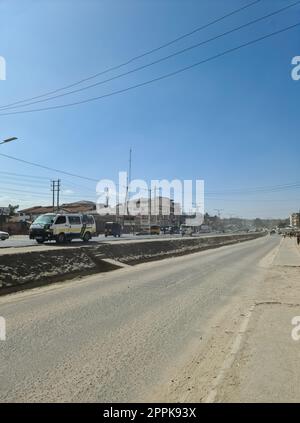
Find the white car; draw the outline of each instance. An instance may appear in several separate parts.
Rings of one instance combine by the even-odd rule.
[[[0,231],[0,239],[3,241],[9,238],[9,234],[6,232]]]

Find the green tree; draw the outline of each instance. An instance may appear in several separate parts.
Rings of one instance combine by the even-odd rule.
[[[9,213],[9,217],[11,217],[15,215],[16,213],[16,211],[19,207],[19,205],[16,205],[14,206],[10,204],[8,205]]]

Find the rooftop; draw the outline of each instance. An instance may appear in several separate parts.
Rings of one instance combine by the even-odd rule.
[[[95,210],[96,206],[94,202],[88,201],[80,201],[76,202],[70,203],[65,203],[59,206],[59,212],[74,213],[83,213]],[[19,212],[29,215],[34,214],[32,215],[37,215],[54,212],[53,211],[53,206],[42,206],[38,205],[40,206],[33,206],[33,207],[21,210]]]

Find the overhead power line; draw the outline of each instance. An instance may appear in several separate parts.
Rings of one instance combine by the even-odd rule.
[[[18,186],[30,187],[43,188],[48,186],[48,184],[44,181],[24,181],[9,179],[9,180],[0,178],[2,179],[1,180],[0,184]]]
[[[47,102],[55,99],[67,96],[90,89],[106,83],[110,82],[137,72],[177,56],[204,45],[240,30],[255,24],[271,17],[299,4],[300,4],[300,0],[298,1],[268,14],[258,18],[244,24],[222,33],[203,41],[163,57],[152,62],[138,67],[125,72],[115,76],[109,78],[81,88],[64,93],[53,96],[48,98],[25,103],[19,105],[6,107],[2,107],[1,110],[9,110],[24,107],[30,106],[35,104]]]
[[[280,192],[288,190],[298,189],[300,188],[300,184],[294,184],[285,187],[279,188],[265,187],[267,188],[256,190],[248,190],[237,192],[233,192],[229,193],[225,192],[213,193],[208,193],[210,192],[205,193],[206,196],[215,195],[220,195],[218,194],[225,195],[244,195],[261,194],[275,192]]]
[[[45,196],[50,195],[50,190],[47,191],[49,192],[42,192],[31,190],[27,190],[14,188],[10,189],[12,188],[3,187],[5,188],[0,188],[0,195],[3,193],[12,193],[16,192],[17,193],[21,193],[28,194],[36,196]]]
[[[253,187],[242,189],[241,188],[235,189],[229,189],[221,191],[207,191],[204,195],[212,195],[237,194],[250,193],[255,192],[253,193],[265,192],[269,191],[270,192],[285,190],[295,188],[300,188],[300,182],[295,182],[291,183],[281,184],[267,186],[263,186]],[[0,153],[0,156],[16,161],[44,169],[58,173],[59,173],[94,182],[98,182],[98,179],[61,170],[49,167],[38,163],[32,162],[15,157]],[[77,185],[74,182],[73,185]],[[126,189],[126,186],[122,187]],[[86,189],[89,187],[83,187]],[[149,191],[146,188],[145,191]],[[115,185],[118,186],[118,184]]]
[[[26,177],[24,178],[42,179],[49,180],[49,177],[41,176],[34,175],[22,174],[11,172],[0,171],[0,174],[5,175],[14,176],[23,178]]]
[[[72,173],[57,169],[37,163],[32,162],[22,159],[11,156],[1,153],[0,152],[0,156],[16,161],[26,164],[27,164],[44,169],[71,176],[78,178],[96,182],[98,182],[98,180],[97,179],[83,176]]]
[[[214,60],[221,57],[262,41],[300,26],[300,22],[297,23],[273,32],[237,46],[226,50],[222,52],[177,70],[160,76],[140,83],[99,96],[94,97],[70,103],[60,105],[50,106],[42,108],[32,109],[20,111],[16,111],[4,113],[0,113],[0,116],[4,116],[11,115],[28,113],[59,109],[78,105],[83,104],[90,102],[99,100],[117,95],[122,94],[131,90],[143,87],[148,85],[168,78],[179,74]]]
[[[287,201],[292,202],[299,203],[299,198],[285,199],[279,198],[281,199],[261,199],[255,198],[255,203],[260,202],[264,203],[267,202],[272,202],[279,203],[283,202],[286,203]],[[243,199],[237,198],[223,198],[216,197],[212,198],[208,198],[207,201],[228,201],[233,202],[231,201],[240,202],[253,202],[253,199],[249,199],[241,198]]]
[[[263,187],[249,188],[223,191],[221,192],[206,192],[206,195],[216,195],[223,194],[221,195],[227,194],[231,195],[238,194],[238,195],[245,194],[250,194],[263,193],[267,191],[269,192],[273,192],[280,191],[288,189],[300,188],[300,182],[296,182],[296,183],[280,185],[271,186],[267,187]]]
[[[31,175],[20,173],[0,171],[1,178],[1,182],[13,184],[20,186],[24,186],[28,187],[28,185],[35,185],[39,187],[46,186],[51,178],[49,177],[38,175]],[[64,186],[72,188],[81,189],[87,190],[91,192],[95,193],[95,189],[91,188],[91,186],[78,184],[73,181],[64,178]],[[18,182],[13,182],[15,180]],[[5,181],[9,180],[9,182]]]
[[[3,195],[7,196],[8,195],[16,194],[17,195],[24,194],[24,196],[37,197],[41,199],[44,198],[49,198],[49,202],[50,200],[52,195],[50,190],[47,192],[40,193],[40,192],[30,190],[12,189],[5,189],[0,188],[0,197]],[[67,194],[63,192],[61,192],[61,196],[66,199],[71,200],[82,200],[83,198],[88,199],[86,198],[94,199],[94,196],[90,195],[72,194]]]
[[[80,80],[73,83],[59,88],[40,95],[25,99],[14,102],[6,105],[1,106],[0,108],[4,108],[16,105],[21,103],[26,102],[54,94],[61,91],[68,89],[105,74],[109,72],[117,70],[123,67],[128,65],[137,60],[163,49],[173,44],[198,32],[207,28],[252,6],[262,1],[260,0],[256,0],[248,4],[232,11],[218,18],[213,20],[208,23],[196,28],[193,30],[174,39],[159,46],[153,49],[147,51],[139,55],[135,56],[128,60],[118,65],[114,66],[90,76]]]
[[[30,165],[50,171],[74,177],[81,179],[90,181],[95,182],[99,182],[99,179],[89,177],[81,175],[76,174],[62,170],[43,165],[38,163],[32,162],[12,156],[1,153],[0,152],[0,156],[22,163]],[[86,187],[81,186],[85,189],[89,189],[90,188]],[[80,186],[71,182],[71,184],[75,185]],[[122,187],[126,189],[126,186],[125,185]],[[120,184],[116,184],[117,187]],[[100,193],[104,194],[104,191]],[[147,191],[146,188],[145,191]],[[100,194],[99,191],[98,194]]]

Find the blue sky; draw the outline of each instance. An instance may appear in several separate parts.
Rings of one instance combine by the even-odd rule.
[[[0,139],[17,135],[19,142],[0,146],[0,153],[97,179],[108,178],[116,180],[118,171],[127,169],[129,148],[133,148],[132,177],[146,179],[204,179],[206,188],[206,209],[213,214],[215,208],[223,209],[223,216],[233,215],[248,217],[285,217],[300,208],[300,147],[299,138],[300,130],[299,107],[300,82],[291,79],[291,59],[300,54],[300,27],[298,27],[175,76],[129,92],[73,107],[40,112],[0,116]],[[1,0],[0,5],[0,55],[7,60],[7,80],[0,82],[0,106],[50,91],[102,71],[158,46],[251,2],[251,0],[50,0]],[[300,22],[300,5],[278,15],[166,61],[119,79],[79,93],[27,107],[31,108],[57,105],[101,95],[160,76],[287,26]],[[95,184],[0,157],[0,206],[10,202],[23,206],[51,203],[49,179],[62,178],[63,200],[95,199]],[[91,83],[147,63],[221,33],[294,2],[289,0],[263,0],[257,4],[223,21],[114,72],[95,79]],[[237,191],[251,188],[298,183],[294,189],[258,193]]]

